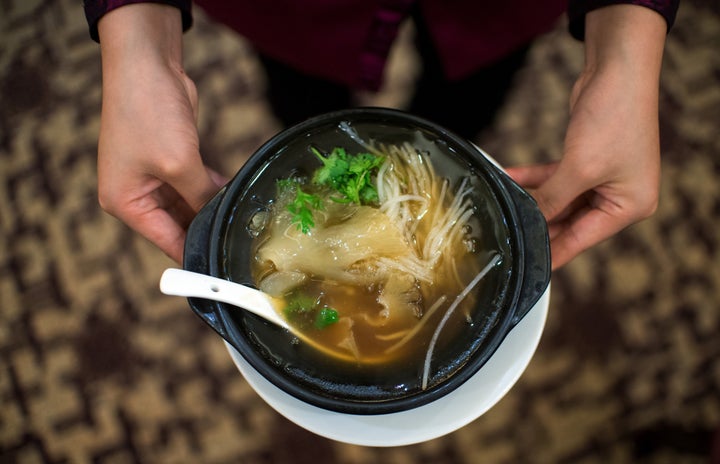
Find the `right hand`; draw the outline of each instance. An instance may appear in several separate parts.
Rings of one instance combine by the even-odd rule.
[[[193,217],[224,183],[225,179],[204,165],[200,154],[197,127],[197,95],[194,83],[183,72],[181,64],[181,47],[182,33],[179,10],[164,5],[145,3],[123,6],[106,14],[99,23],[103,68],[103,103],[98,152],[98,182],[99,200],[102,208],[144,236],[177,262],[181,264],[186,230]]]

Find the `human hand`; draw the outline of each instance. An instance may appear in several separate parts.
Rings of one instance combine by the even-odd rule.
[[[509,175],[532,194],[548,222],[551,245],[553,270],[561,267],[584,250],[610,237],[631,224],[651,215],[656,209],[659,195],[660,161],[658,118],[658,83],[666,26],[661,16],[649,9],[630,5],[618,5],[593,11],[588,15],[586,30],[586,67],[573,89],[570,104],[570,118],[561,161],[544,165],[508,168]]]
[[[205,166],[200,155],[196,121],[198,101],[194,84],[183,72],[181,64],[181,33],[180,14],[177,9],[158,4],[145,3],[124,6],[110,12],[100,20],[99,27],[103,68],[103,103],[98,151],[98,180],[99,200],[102,208],[144,236],[177,262],[181,263],[186,229],[197,212],[225,181],[221,176]]]

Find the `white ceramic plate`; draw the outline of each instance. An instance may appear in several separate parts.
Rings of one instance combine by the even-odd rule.
[[[346,443],[368,446],[402,446],[434,439],[457,430],[481,416],[501,399],[517,381],[529,363],[537,347],[543,331],[549,305],[550,285],[541,298],[522,320],[509,333],[493,355],[474,376],[449,394],[429,404],[410,410],[396,413],[377,415],[352,415],[326,410],[303,402],[276,387],[249,365],[245,359],[229,344],[225,344],[237,367],[254,390],[272,407],[283,416],[300,426],[323,437]]]

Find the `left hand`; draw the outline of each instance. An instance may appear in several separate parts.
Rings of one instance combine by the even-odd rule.
[[[657,207],[659,194],[660,158],[658,119],[658,87],[660,64],[666,29],[666,25],[661,16],[649,9],[632,5],[616,5],[591,12],[588,16],[586,38],[586,68],[572,90],[570,120],[566,134],[562,161],[545,165],[508,168],[509,176],[532,193],[548,222],[551,244],[553,270],[561,267],[584,250],[610,237],[626,227],[651,215]],[[642,39],[633,42],[630,38],[637,33],[643,34]]]

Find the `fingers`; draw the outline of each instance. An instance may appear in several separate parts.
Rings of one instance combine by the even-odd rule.
[[[579,171],[568,172],[560,162],[550,164],[508,168],[507,172],[520,185],[529,190],[547,221],[552,253],[552,268],[557,269],[565,264],[582,251],[607,238],[627,225],[622,215],[618,216],[614,205],[598,196],[593,190],[595,185],[586,181]]]
[[[136,219],[137,230],[178,263],[182,263],[186,231],[196,214],[218,190],[225,182],[225,178],[215,171],[201,164],[199,170],[185,169],[178,173],[172,172],[167,176],[167,184],[163,185],[157,192],[156,200],[158,207]]]
[[[129,184],[123,183],[119,184],[108,182],[104,176],[99,198],[104,210],[116,217],[150,241],[178,263],[182,263],[184,245],[186,230],[197,213],[225,182],[225,178],[216,172],[206,167],[200,162],[200,168],[186,169],[181,172],[171,172],[162,174],[166,179],[155,177],[140,176],[132,179],[138,181]]]
[[[585,206],[575,211],[563,222],[554,224],[555,232],[551,237],[552,263],[552,270],[558,269],[566,264],[576,256],[587,249],[609,238],[629,225],[632,221],[625,220],[621,217],[616,216],[607,211],[602,209]]]
[[[183,253],[186,234],[186,228],[181,225],[168,211],[160,208],[155,208],[151,210],[138,215],[120,219],[151,242],[177,263],[181,264],[183,260]]]

